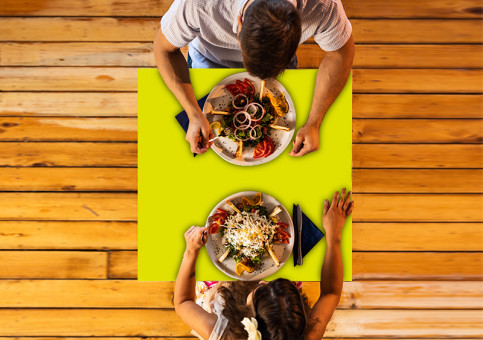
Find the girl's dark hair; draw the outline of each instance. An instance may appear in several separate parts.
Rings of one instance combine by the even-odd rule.
[[[244,65],[249,73],[262,79],[270,78],[274,78],[284,71],[292,60],[294,56],[301,38],[301,21],[300,14],[293,4],[287,1],[273,0],[255,0],[246,10],[241,30],[239,34],[240,43]]]
[[[307,300],[302,297],[295,285],[291,281],[284,279],[278,279],[258,288],[255,292],[253,299],[258,325],[258,329],[262,335],[262,339],[284,340],[293,339],[302,339],[306,325],[306,317],[308,310]]]
[[[222,339],[246,339],[248,335],[241,323],[244,317],[255,317],[258,322],[258,329],[261,333],[264,340],[269,339],[301,339],[303,335],[306,324],[306,315],[309,309],[308,301],[305,295],[301,294],[296,287],[291,281],[284,279],[277,279],[257,288],[253,296],[253,304],[255,308],[255,312],[245,303],[250,292],[254,290],[259,284],[258,282],[243,281],[233,282],[219,288],[218,292],[222,297],[225,302],[223,314],[228,320],[228,324]]]

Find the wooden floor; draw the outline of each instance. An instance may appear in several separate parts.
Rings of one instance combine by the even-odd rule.
[[[137,135],[136,68],[155,66],[151,42],[170,0],[1,0],[0,11],[0,338],[65,338],[98,337],[104,340],[147,337],[190,338],[189,329],[178,319],[172,307],[173,282],[136,282],[137,214]],[[342,302],[329,327],[327,336],[338,338],[477,338],[482,336],[483,298],[482,270],[483,218],[482,6],[479,0],[446,1],[392,0],[343,0],[357,42],[353,76],[353,187],[357,204],[353,226],[353,282],[345,284]],[[311,40],[298,49],[301,67],[317,67],[323,54]],[[312,300],[317,294],[317,283],[306,283],[305,287]]]

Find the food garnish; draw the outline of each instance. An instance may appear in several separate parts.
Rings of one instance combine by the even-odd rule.
[[[290,128],[281,126],[275,124],[278,117],[282,116],[289,110],[283,93],[276,98],[267,91],[267,96],[263,96],[265,81],[262,81],[261,92],[256,94],[254,84],[248,79],[238,80],[234,83],[225,86],[226,90],[233,96],[231,102],[226,109],[210,111],[212,115],[222,115],[222,123],[223,130],[219,132],[219,137],[225,137],[239,144],[235,155],[237,159],[243,156],[244,147],[255,147],[253,158],[269,157],[275,150],[275,145],[268,135],[271,128],[283,131],[290,131]]]
[[[251,273],[261,261],[264,253],[268,252],[276,265],[279,266],[280,262],[275,255],[271,247],[276,243],[283,243],[288,244],[291,236],[284,230],[289,226],[285,223],[279,222],[275,222],[271,219],[282,211],[279,206],[275,207],[269,215],[263,203],[263,196],[260,192],[252,197],[242,197],[237,205],[230,201],[225,202],[233,211],[229,212],[219,208],[216,213],[209,217],[209,221],[211,224],[209,230],[214,230],[222,236],[222,243],[225,248],[225,253],[217,260],[222,263],[227,257],[232,256],[236,263],[235,271],[239,277],[244,271]]]

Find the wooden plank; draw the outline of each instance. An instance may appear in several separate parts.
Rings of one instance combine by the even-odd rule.
[[[353,223],[352,227],[353,239],[352,247],[354,251],[483,251],[483,223]]]
[[[156,67],[152,43],[140,43],[136,42],[128,43],[37,43],[0,43],[0,66],[123,66]]]
[[[103,91],[137,91],[137,69],[133,68],[104,68],[50,67],[46,68],[38,67],[33,68],[27,67],[0,67],[0,91]]]
[[[137,191],[137,169],[131,168],[31,168],[23,167],[17,168],[8,167],[0,169],[0,176],[3,180],[0,184],[0,191],[126,191]],[[353,191],[357,193],[482,193],[483,181],[483,170],[475,169],[461,170],[455,169],[353,169]]]
[[[0,16],[161,16],[165,14],[173,0],[165,0],[159,1],[147,0],[117,2],[112,0],[91,0],[87,1],[75,0],[66,1],[58,0],[51,0],[46,3],[41,0],[32,0],[19,2],[14,0],[4,0],[0,9]],[[367,0],[363,2],[355,0],[343,0],[343,4],[348,17],[367,18],[481,18],[481,3],[477,0],[463,0],[448,3],[444,0],[434,0],[430,2],[422,2],[415,0],[396,0],[389,3],[382,0]]]
[[[480,252],[470,253],[460,253],[456,252],[446,253],[414,252],[405,253],[389,252],[353,252],[353,280],[377,280],[381,279],[386,280],[481,280],[481,269],[483,265],[483,259]]]
[[[356,168],[481,168],[483,164],[483,147],[480,145],[473,145],[469,144],[465,145],[449,144],[445,145],[437,144],[428,144],[424,145],[418,144],[353,144],[353,167]]]
[[[123,116],[128,117],[137,115],[137,93],[104,93],[88,92],[84,93],[70,92],[0,92],[0,116]],[[421,94],[353,94],[353,118],[483,118],[482,109],[483,95],[443,95]]]
[[[353,198],[355,202],[353,216],[353,221],[360,222],[483,222],[483,195],[479,194],[367,194],[354,194]]]
[[[104,252],[54,251],[0,251],[0,279],[22,279],[27,278],[31,279],[35,278],[64,279],[82,278],[91,279],[102,279],[106,277],[107,254]],[[5,329],[1,325],[0,329]]]
[[[150,309],[110,310],[98,309],[94,310],[72,309],[63,310],[39,309],[21,310],[7,309],[0,311],[0,327],[2,336],[150,336],[190,336],[190,330],[176,314],[174,310],[154,310]],[[329,324],[325,336],[330,337],[381,337],[389,335],[393,337],[411,337],[432,338],[441,336],[465,338],[481,336],[481,311],[472,310],[462,311],[404,310],[337,310]]]
[[[0,91],[7,91],[133,91],[137,91],[137,69],[113,67],[108,68],[86,67],[0,67]],[[414,69],[354,69],[353,74],[353,91],[359,93],[482,93],[481,85],[482,70]]]
[[[455,94],[447,95],[421,94],[353,94],[353,117],[356,118],[483,118],[483,95],[459,95]]]
[[[353,19],[351,21],[353,29],[354,40],[359,43],[428,43],[432,44],[439,43],[481,43],[483,38],[481,32],[482,24],[480,20],[419,20],[421,19],[395,20],[381,19],[375,20]],[[452,30],[450,32],[445,30]]]
[[[78,220],[93,221],[137,221],[137,195],[133,193],[0,193],[0,200],[2,203],[2,209],[0,209],[0,220],[51,220],[74,221]]]
[[[121,278],[137,278],[137,251],[113,251],[109,253],[109,259],[108,278],[112,279]]]
[[[483,193],[483,170],[472,169],[470,170],[446,169],[433,169],[429,170],[421,169],[353,169],[353,191],[357,193]]]
[[[137,119],[133,118],[59,118],[7,117],[0,119],[0,141],[39,141],[43,142],[54,141],[88,141],[103,142],[107,141],[128,142],[137,142]],[[354,119],[352,133],[354,143],[421,143],[425,144],[434,143],[481,143],[483,139],[483,119],[419,119],[415,120],[403,119]]]
[[[135,221],[137,216],[137,194],[133,193],[0,193],[0,200],[2,204],[0,211],[0,220],[9,220],[24,221],[28,220],[97,221]],[[471,194],[354,194],[355,206],[353,217],[354,222],[483,222],[483,195]]]
[[[0,118],[0,141],[70,141],[120,142],[137,142],[137,118],[57,118],[59,117],[47,118],[21,117],[20,118],[10,117]]]
[[[127,167],[136,167],[137,163],[137,143],[131,143],[60,143],[37,142],[29,143],[22,143],[13,142],[3,144],[2,151],[3,158],[0,161],[0,166],[32,166],[37,167],[60,166],[81,166],[104,167],[108,166]]]
[[[50,43],[44,42],[26,43],[22,42],[18,43],[7,42],[0,44],[0,66],[101,66],[156,67],[152,43],[140,43],[136,42],[126,43],[99,42],[67,43],[58,42]],[[483,52],[479,45],[356,45],[356,52],[353,67],[358,68],[480,68],[482,64]],[[300,68],[317,68],[326,53],[315,43],[300,45],[297,51]],[[182,52],[188,53],[185,47]]]
[[[482,93],[481,81],[483,74],[481,70],[475,70],[421,69],[355,69],[353,72],[353,91],[365,93]]]
[[[4,168],[0,168],[0,177],[2,180],[0,183],[0,191],[73,191],[137,191],[137,169],[133,168],[28,168],[19,168],[8,167]]]
[[[92,93],[60,92],[56,93],[44,92],[0,92],[0,116],[115,116],[132,117],[137,115],[137,93]]]
[[[112,222],[75,222],[53,221],[0,221],[0,249],[55,249],[59,250],[70,249],[112,249],[116,250],[123,249],[133,250],[137,249],[137,225],[133,222],[128,223]],[[483,225],[479,223],[353,223],[353,250],[358,251],[483,251]],[[419,235],[415,240],[407,235]]]
[[[476,280],[481,279],[481,269],[483,265],[483,261],[481,253],[460,253],[456,252],[448,253],[422,252],[413,253],[403,252],[353,252],[353,280]],[[110,251],[109,272],[109,278],[137,279],[137,251],[126,251],[118,252]]]
[[[482,68],[483,51],[479,45],[382,45],[356,44],[356,51],[352,68],[423,68],[427,69],[448,68]],[[324,57],[325,53],[317,44],[304,44],[299,46],[297,53],[300,68],[317,68]],[[11,55],[18,54],[12,50]]]
[[[98,18],[74,17],[69,18],[65,17],[31,18],[14,17],[10,18],[5,17],[0,19],[0,41],[107,41],[130,42],[152,42],[156,34],[160,27],[160,18],[112,18],[108,17]]]
[[[50,143],[45,142],[23,143],[12,142],[5,145],[3,153],[4,159],[0,160],[0,166],[33,166],[37,167],[60,166],[80,166],[103,167],[109,166],[126,167],[135,167],[137,163],[137,145],[133,143]],[[463,145],[449,144],[445,145],[437,144],[353,144],[353,168],[482,168],[482,146],[469,144]]]
[[[105,17],[97,18],[75,17],[54,17],[44,18],[2,17],[0,21],[0,41],[75,41],[152,42],[160,25],[160,17],[150,18],[119,18]],[[432,43],[483,43],[483,37],[481,33],[481,21],[477,19],[428,20],[416,19],[380,19],[376,20],[366,19],[351,19],[353,32],[356,43]]]
[[[3,293],[0,308],[173,308],[172,300],[174,288],[174,282],[140,282],[132,280],[0,280],[0,289]],[[410,282],[402,281],[360,281],[358,282],[345,282],[339,309],[427,309],[429,305],[433,309],[475,309],[480,308],[483,301],[480,282],[430,281]],[[319,297],[319,282],[303,282],[303,290],[312,305]],[[72,292],[82,292],[82,294],[72,294]],[[50,298],[55,295],[55,299]]]
[[[366,18],[481,18],[482,14],[481,3],[477,0],[462,0],[455,2],[448,2],[444,0],[435,0],[423,3],[417,0],[393,0],[389,2],[382,0],[366,0],[362,1],[354,0],[342,0],[344,8],[349,17]]]
[[[75,222],[53,221],[44,222],[42,221],[0,221],[0,249],[54,249],[59,250],[82,249],[90,249],[94,250],[107,249],[137,249],[137,224],[134,222]]]
[[[483,119],[418,119],[414,120],[402,119],[353,119],[352,124],[352,136],[354,143],[448,143],[456,144],[463,143],[481,143],[483,140]]]

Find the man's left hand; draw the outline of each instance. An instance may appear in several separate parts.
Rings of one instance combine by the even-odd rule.
[[[312,124],[308,123],[301,128],[300,128],[295,138],[293,148],[290,153],[291,156],[299,157],[311,152],[315,151],[319,149],[319,127]]]

